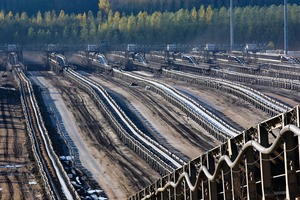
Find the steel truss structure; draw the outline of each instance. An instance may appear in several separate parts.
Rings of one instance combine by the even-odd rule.
[[[207,200],[224,199],[298,199],[300,196],[300,178],[299,174],[300,170],[300,127],[300,105],[293,109],[262,122],[256,126],[244,131],[236,137],[230,139],[226,142],[191,161],[182,167],[165,176],[128,199],[132,200],[151,199],[203,199]]]

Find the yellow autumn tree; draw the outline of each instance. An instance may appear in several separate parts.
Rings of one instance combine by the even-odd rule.
[[[209,5],[206,10],[206,20],[207,24],[210,24],[212,19],[213,13],[213,11],[211,5]]]
[[[99,1],[98,5],[100,10],[105,12],[106,14],[110,14],[109,13],[111,9],[111,8],[109,0],[99,0]]]
[[[191,17],[193,22],[195,22],[197,19],[197,12],[195,7],[194,7],[191,12]]]

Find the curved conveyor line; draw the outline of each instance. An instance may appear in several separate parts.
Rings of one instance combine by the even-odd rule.
[[[267,148],[262,146],[256,141],[252,140],[245,143],[238,155],[234,161],[231,161],[230,157],[226,155],[221,156],[216,165],[216,168],[213,174],[210,174],[209,170],[205,166],[201,166],[199,170],[199,174],[203,173],[207,178],[208,180],[212,181],[216,179],[221,169],[223,163],[225,162],[231,169],[239,164],[239,163],[245,154],[247,149],[251,147],[255,148],[258,151],[263,154],[267,155],[273,152],[280,145],[282,140],[284,140],[285,135],[290,134],[295,134],[300,137],[300,129],[296,126],[291,124],[284,127],[283,127],[278,136],[274,142],[271,146]],[[152,195],[156,195],[160,192],[164,191],[170,186],[174,188],[178,185],[179,185],[182,179],[186,179],[185,180],[188,186],[191,191],[195,191],[197,188],[197,184],[199,181],[201,176],[199,175],[196,181],[194,186],[189,178],[189,174],[185,172],[183,172],[179,177],[176,183],[172,181],[169,182],[164,185],[164,187],[159,188],[153,193],[147,195],[142,199],[149,199]]]
[[[250,97],[255,99],[259,102],[260,102],[264,105],[266,105],[271,108],[275,110],[279,113],[285,112],[291,108],[277,101],[258,91],[246,86],[229,81],[222,79],[208,77],[181,72],[180,71],[168,70],[162,69],[167,73],[168,73],[176,74],[196,79],[206,80],[212,82],[231,88],[235,90],[240,91]]]
[[[144,78],[146,77],[139,77],[139,76],[123,72],[124,75],[129,76],[133,78],[141,81],[145,81],[152,85],[153,85],[159,88],[177,99],[181,102],[182,102],[192,110],[201,116],[206,119],[214,126],[218,129],[225,133],[225,134],[230,136],[233,137],[239,134],[240,132],[216,117],[216,116],[211,113],[205,112],[201,106],[175,89],[169,86],[147,79]]]
[[[36,117],[39,130],[40,130],[43,141],[44,144],[48,155],[54,168],[56,173],[63,192],[67,199],[73,199],[73,197],[62,176],[58,166],[57,165],[54,158],[53,157],[48,143],[46,140],[43,129],[40,123],[41,121],[37,112],[36,106],[35,104],[32,96],[30,92],[30,100],[34,110],[34,114]],[[28,91],[31,91],[29,84],[29,82],[26,77],[22,74],[21,75],[22,77],[25,81],[27,85]]]
[[[106,98],[107,102],[109,102],[111,106],[118,115],[120,118],[126,125],[135,136],[141,141],[152,148],[159,154],[168,160],[175,165],[177,169],[183,165],[174,159],[167,153],[159,148],[160,145],[158,144],[154,144],[154,141],[150,142],[149,143],[150,138],[145,138],[145,135],[142,136],[138,131],[136,131],[137,128],[132,126],[133,123],[132,122],[128,122],[129,119],[126,119],[113,102],[111,102],[111,100],[103,90],[98,86],[91,81],[77,73],[76,73],[73,71],[69,70],[68,72],[79,79],[86,83],[99,92]]]

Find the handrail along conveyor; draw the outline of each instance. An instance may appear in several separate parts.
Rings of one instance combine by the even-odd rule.
[[[47,132],[43,124],[43,121],[40,113],[38,107],[36,100],[34,96],[32,87],[30,82],[23,72],[18,72],[18,76],[20,80],[20,84],[21,88],[27,115],[29,119],[30,127],[33,133],[34,138],[35,146],[37,150],[39,158],[41,162],[43,169],[46,174],[48,182],[51,186],[51,191],[46,191],[52,194],[51,196],[55,197],[55,199],[61,199],[60,195],[54,183],[53,176],[55,176],[58,180],[62,190],[64,194],[67,199],[73,199],[73,195],[77,196],[74,194],[72,195],[67,185],[59,168],[59,164],[56,161],[55,156],[57,157],[55,154],[48,137]],[[54,172],[56,174],[50,174]],[[48,186],[47,190],[50,189]]]
[[[247,74],[236,72],[229,71],[221,69],[211,69],[211,73],[209,73],[213,76],[221,77],[225,79],[234,80],[241,82],[254,83],[261,85],[264,85],[276,87],[290,89],[298,91],[300,91],[300,81],[298,80],[293,80],[289,79],[281,78],[270,77],[257,75]]]
[[[110,108],[105,112],[111,112],[115,113],[118,117],[119,124],[125,125],[126,132],[132,133],[128,135],[131,140],[138,140],[139,145],[143,146],[143,149],[150,149],[162,163],[162,160],[158,158],[164,158],[165,161],[163,161],[167,167],[166,166],[166,170],[169,171],[180,167],[186,163],[160,144],[153,140],[138,129],[136,126],[126,115],[106,91],[104,88],[94,81],[89,79],[70,69],[64,71],[67,76],[71,76],[71,78],[78,80],[82,84],[86,85],[93,91],[94,91],[98,99],[98,101],[106,103],[106,107]],[[172,163],[170,164],[167,163]]]
[[[121,73],[124,75],[140,81],[144,81],[145,82],[151,86],[163,91],[165,93],[173,97],[180,102],[189,108],[190,112],[200,116],[210,124],[216,129],[222,132],[223,132],[223,134],[229,138],[232,137],[236,136],[240,131],[237,130],[232,127],[220,119],[212,113],[190,98],[183,94],[179,92],[175,89],[165,84],[161,83],[148,79],[144,78],[146,77],[141,77],[135,74],[130,73],[122,72],[116,69],[114,69],[114,73]]]
[[[194,82],[192,81],[200,82],[213,83],[218,84],[219,87],[225,87],[232,90],[237,91],[241,94],[245,96],[250,100],[248,101],[254,100],[254,101],[272,111],[272,113],[278,114],[286,111],[292,108],[283,104],[254,89],[251,88],[241,84],[236,83],[222,79],[215,78],[187,73],[179,71],[171,70],[167,70],[163,69],[164,74],[168,75],[172,74],[173,75],[180,76],[185,78],[189,78],[189,81]]]

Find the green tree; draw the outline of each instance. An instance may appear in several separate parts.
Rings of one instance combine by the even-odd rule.
[[[2,11],[0,11],[0,21],[4,21],[5,17],[5,13],[2,9]]]
[[[201,5],[201,6],[198,12],[200,23],[206,22],[205,21],[205,15],[206,17],[204,5]]]
[[[31,42],[34,41],[34,40],[36,36],[34,29],[35,28],[30,27],[28,30],[28,35],[27,33],[28,37],[28,38]]]
[[[115,12],[113,19],[113,29],[116,30],[118,29],[120,20],[121,18],[120,19],[120,14],[117,10],[117,12]]]
[[[119,26],[118,29],[122,32],[126,32],[127,29],[127,25],[128,21],[127,16],[126,18],[125,16],[121,18],[119,22]]]
[[[97,12],[96,22],[99,24],[103,23],[102,22],[102,12],[100,11]]]
[[[96,37],[97,33],[97,28],[94,22],[92,22],[89,29],[90,30],[89,33],[89,37],[93,42]]]
[[[43,21],[42,15],[40,11],[38,11],[36,19],[37,25],[42,25]]]
[[[10,10],[9,13],[7,15],[8,20],[11,20],[13,18],[13,14]]]
[[[28,22],[28,17],[26,13],[27,12],[22,12],[21,17],[21,21],[26,22]]]
[[[81,41],[86,41],[88,38],[89,32],[87,28],[86,27],[82,27],[80,33],[80,37]]]
[[[274,50],[275,49],[275,45],[274,42],[270,41],[267,46],[269,48],[267,49]]]
[[[135,17],[132,15],[130,15],[128,19],[127,28],[128,31],[132,33],[135,31],[136,25]]]
[[[77,38],[78,38],[78,27],[77,26],[73,24],[71,28],[71,42],[79,42]]]
[[[70,36],[70,32],[68,27],[66,26],[65,25],[63,32],[63,38],[65,42],[67,40],[68,41]]]
[[[51,12],[49,11],[48,11],[44,13],[44,18],[46,25],[48,25],[49,26],[52,22]]]

